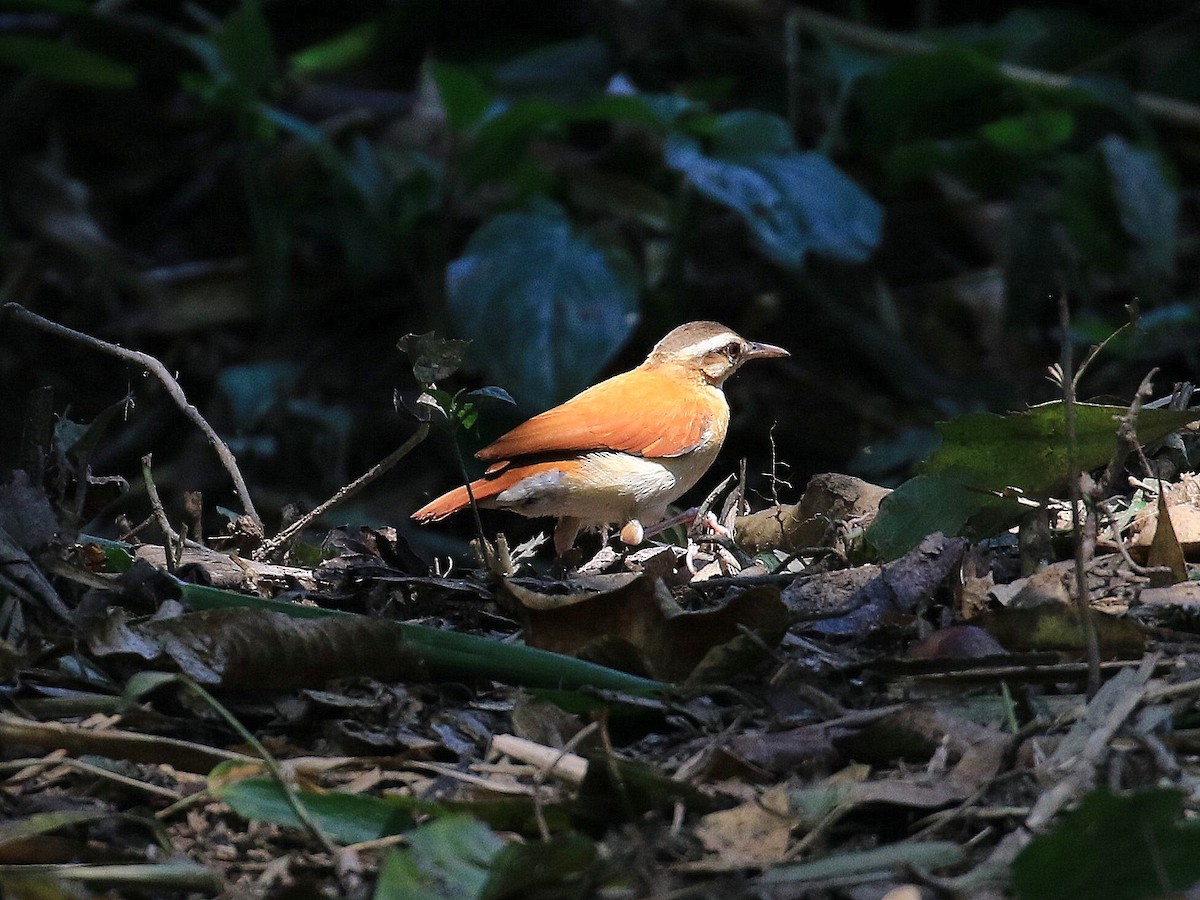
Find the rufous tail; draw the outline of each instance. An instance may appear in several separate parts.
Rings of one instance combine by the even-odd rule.
[[[439,521],[468,506],[469,502],[466,486],[460,486],[436,498],[412,514],[411,519],[421,523]],[[471,491],[477,503],[485,502],[512,486],[530,474],[528,467],[520,467],[501,472],[494,476],[482,478],[471,482]]]

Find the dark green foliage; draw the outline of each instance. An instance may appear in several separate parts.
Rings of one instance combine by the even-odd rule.
[[[1051,900],[1064,897],[1089,897],[1119,900],[1159,897],[1192,887],[1200,878],[1200,829],[1183,818],[1184,795],[1176,789],[1151,789],[1120,797],[1103,790],[1093,791],[1049,833],[1034,838],[1013,863],[1013,882],[1020,900]]]

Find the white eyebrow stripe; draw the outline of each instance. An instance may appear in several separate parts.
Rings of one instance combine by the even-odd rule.
[[[718,335],[698,344],[694,345],[694,349],[697,354],[718,351],[723,349],[730,343],[735,341],[735,337],[732,333],[727,333],[722,335]]]

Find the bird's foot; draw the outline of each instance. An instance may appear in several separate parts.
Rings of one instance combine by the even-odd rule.
[[[698,525],[721,537],[732,538],[732,532],[722,524],[713,512],[707,511],[698,524],[697,520],[699,513],[699,508],[693,508],[663,520],[645,530],[645,537],[651,537],[676,526],[685,525],[692,529]]]
[[[624,526],[619,533],[620,539],[624,544],[630,547],[636,546],[642,543],[646,536],[646,530],[640,521],[636,519],[631,519]]]

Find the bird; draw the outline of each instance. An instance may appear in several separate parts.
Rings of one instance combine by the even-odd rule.
[[[668,506],[696,484],[713,463],[727,434],[730,412],[722,385],[749,360],[790,356],[782,347],[747,340],[728,328],[710,320],[679,325],[658,342],[640,366],[603,381],[514,428],[474,454],[489,465],[482,477],[470,483],[470,493],[480,508],[507,510],[528,517],[557,516],[553,547],[560,558],[572,548],[581,529],[601,529],[621,524],[621,539],[630,546],[642,543],[645,526],[663,520]],[[462,485],[439,496],[411,515],[419,523],[436,522],[470,505],[467,488]]]

